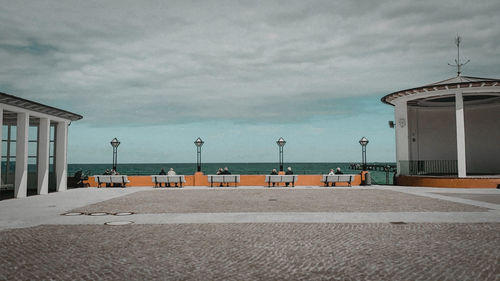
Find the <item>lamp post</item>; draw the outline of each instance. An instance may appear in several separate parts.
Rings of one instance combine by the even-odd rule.
[[[366,147],[369,142],[365,137],[362,137],[362,138],[359,142],[362,147],[362,159],[363,171],[365,171],[367,170],[366,159]]]
[[[114,170],[116,171],[117,163],[117,149],[120,144],[120,141],[115,137],[110,143],[113,148],[113,165],[112,165]]]
[[[280,171],[283,171],[283,148],[286,143],[286,142],[281,136],[277,142],[276,142],[279,147],[279,161]]]
[[[199,136],[194,143],[196,145],[197,149],[197,172],[201,172],[201,148],[204,143],[204,142]]]

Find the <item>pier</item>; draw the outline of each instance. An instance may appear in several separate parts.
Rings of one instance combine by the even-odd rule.
[[[378,164],[372,163],[374,164],[366,164],[366,169],[370,171],[380,171],[391,172],[395,172],[397,171],[397,167],[394,163],[394,165],[388,164]],[[349,166],[351,170],[361,170],[363,169],[363,165],[360,163],[350,163]]]

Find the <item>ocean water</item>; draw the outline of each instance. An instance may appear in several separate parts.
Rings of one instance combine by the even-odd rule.
[[[154,163],[150,164],[140,163],[130,164],[120,164],[116,167],[119,173],[127,175],[151,175],[158,174],[162,167],[167,171],[173,167],[177,174],[188,175],[193,175],[196,171],[196,163]],[[273,168],[279,170],[279,165],[276,163],[202,163],[202,172],[205,174],[215,174],[218,168],[228,167],[232,174],[252,175],[259,174],[269,174]],[[346,174],[353,174],[360,173],[360,170],[350,170],[350,163],[284,163],[284,169],[290,166],[295,174],[327,174],[330,169],[336,169],[338,166]],[[85,175],[94,175],[101,174],[107,169],[111,168],[111,164],[68,164],[68,175],[71,176],[78,170],[82,170]],[[386,184],[387,176],[386,172],[380,171],[370,171],[373,184]],[[389,173],[388,178],[388,183],[392,184],[393,173]],[[375,164],[395,164],[393,163],[372,163]]]

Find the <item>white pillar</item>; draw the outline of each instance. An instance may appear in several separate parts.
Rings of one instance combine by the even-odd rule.
[[[18,198],[27,197],[27,178],[28,174],[27,170],[28,158],[28,143],[29,121],[29,117],[28,113],[17,113],[17,125],[16,132],[17,130],[16,141],[16,154],[15,187],[15,197]]]
[[[2,159],[1,157],[2,153],[3,141],[2,142],[3,138],[3,109],[4,108],[0,107],[0,185],[3,185],[4,183],[1,177],[1,171],[2,173],[1,164]]]
[[[403,101],[395,104],[395,114],[396,148],[396,156],[398,176],[402,173],[402,169],[400,161],[409,161],[409,150],[408,127],[408,123],[407,102]],[[408,169],[407,165],[405,165],[404,169]],[[403,175],[404,174],[409,171],[403,171]]]
[[[465,129],[464,115],[463,96],[462,91],[457,91],[455,96],[456,114],[456,127],[457,149],[458,173],[458,177],[466,177],[466,164]]]
[[[56,181],[56,191],[63,191],[67,190],[67,148],[68,124],[65,122],[58,122],[56,128],[56,143],[55,151],[56,157],[55,161]]]
[[[50,134],[50,120],[47,118],[40,118],[39,130],[38,141],[38,185],[37,190],[38,194],[48,194],[49,167],[49,156]]]

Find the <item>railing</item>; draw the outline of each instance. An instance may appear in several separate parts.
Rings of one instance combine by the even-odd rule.
[[[452,176],[458,174],[458,164],[457,160],[420,160],[416,161],[412,160],[409,161],[399,161],[400,167],[400,175],[419,175],[442,176]]]

